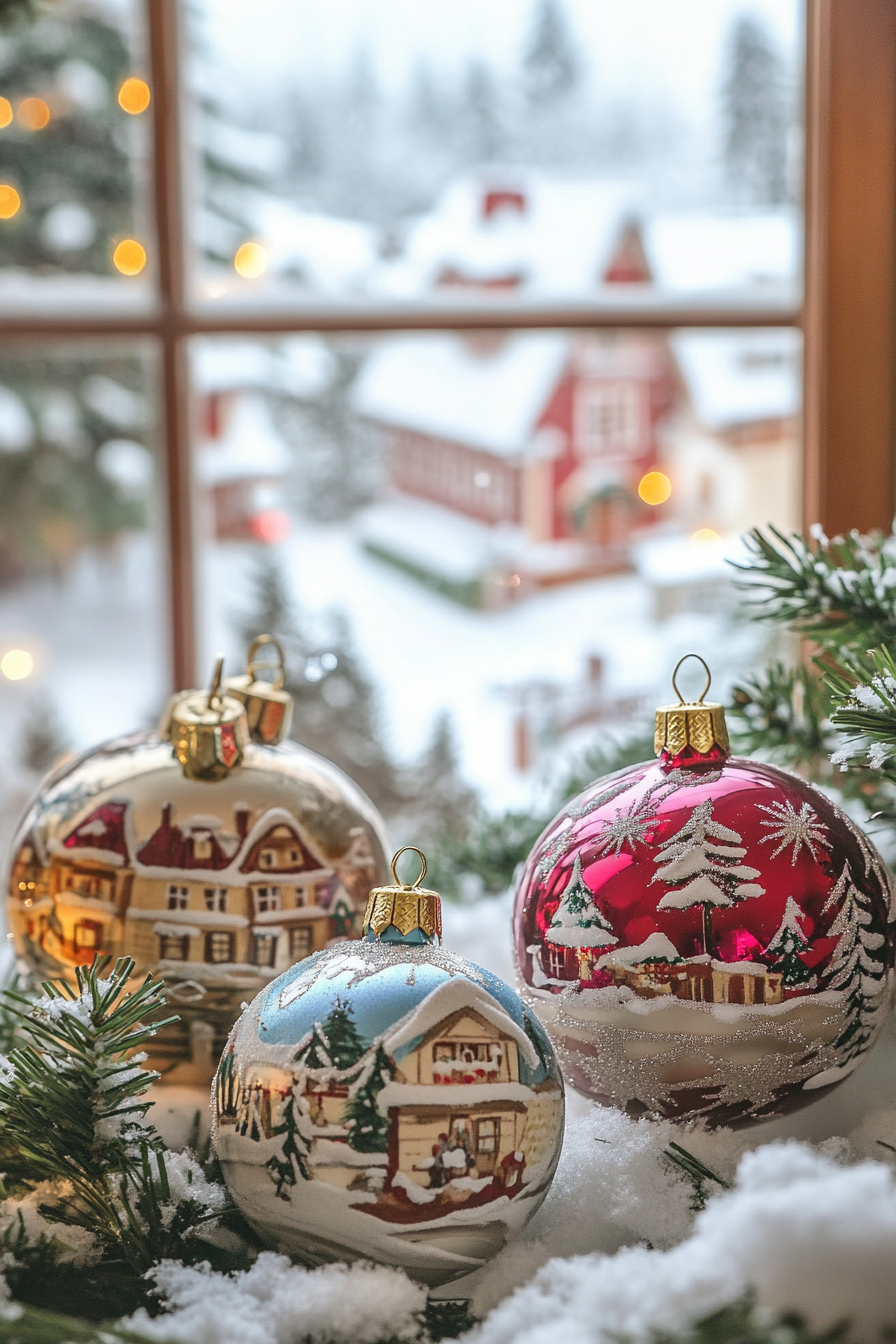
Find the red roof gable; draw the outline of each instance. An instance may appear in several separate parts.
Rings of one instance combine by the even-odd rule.
[[[71,850],[84,849],[105,850],[115,854],[127,861],[129,857],[124,828],[124,820],[128,804],[121,802],[106,802],[93,810],[79,825],[72,830],[63,842],[65,848]]]
[[[138,851],[137,858],[143,866],[184,870],[197,869],[207,871],[218,871],[227,868],[232,858],[226,853],[212,829],[202,830],[192,827],[186,836],[180,827],[171,823],[172,804],[164,804],[160,825]]]

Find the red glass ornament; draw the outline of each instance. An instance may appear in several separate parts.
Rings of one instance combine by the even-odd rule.
[[[572,1086],[595,1100],[640,1113],[734,1125],[777,1116],[811,1103],[854,1070],[874,1040],[888,1011],[894,942],[892,878],[870,841],[822,792],[783,770],[746,759],[728,758],[718,747],[702,755],[689,748],[597,781],[566,806],[537,841],[517,888],[514,917],[515,952],[524,995],[551,1035]]]

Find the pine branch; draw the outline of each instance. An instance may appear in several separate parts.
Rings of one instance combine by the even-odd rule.
[[[880,647],[863,654],[846,654],[840,660],[840,670],[827,672],[826,681],[835,705],[831,715],[832,724],[845,735],[844,745],[833,755],[832,761],[845,769],[858,758],[864,757],[870,767],[892,782],[896,784],[896,660],[888,648]]]
[[[896,544],[892,537],[863,536],[856,531],[830,541],[818,527],[811,530],[811,542],[793,533],[789,538],[772,526],[768,535],[755,528],[745,539],[751,557],[746,564],[734,566],[746,576],[737,586],[753,594],[747,604],[755,619],[787,625],[799,632],[808,634],[837,657],[843,648],[858,649],[896,640]]]
[[[164,1007],[163,985],[149,976],[134,991],[128,988],[135,964],[129,958],[119,958],[107,979],[101,978],[111,959],[96,957],[91,967],[77,969],[78,993],[63,982],[44,984],[45,996],[35,1003],[16,990],[4,993],[7,1010],[18,1019],[24,1042],[0,1061],[0,1154],[12,1192],[20,1197],[47,1183],[49,1194],[38,1210],[45,1221],[80,1228],[93,1236],[107,1262],[121,1262],[138,1275],[169,1254],[187,1261],[208,1255],[208,1244],[191,1240],[202,1225],[225,1211],[224,1188],[210,1183],[190,1156],[167,1153],[160,1135],[143,1121],[151,1103],[144,1094],[158,1075],[142,1068],[134,1052],[175,1016],[144,1026],[144,1020]],[[174,1193],[169,1169],[174,1162],[178,1172],[178,1193]]]
[[[702,1161],[676,1142],[671,1142],[663,1155],[687,1175],[692,1184],[693,1190],[691,1208],[695,1211],[700,1211],[705,1207],[707,1199],[706,1182],[712,1181],[724,1189],[731,1189],[730,1183],[709,1169]]]

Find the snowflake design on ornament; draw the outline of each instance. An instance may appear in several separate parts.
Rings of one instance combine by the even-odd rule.
[[[771,828],[771,833],[762,837],[760,843],[780,841],[777,848],[773,850],[770,857],[776,856],[792,845],[791,865],[795,864],[801,848],[805,846],[812,858],[818,860],[814,845],[827,848],[827,828],[808,803],[803,803],[798,814],[790,801],[783,803],[776,801],[769,806],[758,805],[759,809],[774,819],[761,822],[762,827]]]
[[[647,846],[647,837],[656,824],[656,809],[651,800],[647,799],[637,800],[626,810],[617,809],[614,820],[608,823],[595,839],[595,857],[606,857],[612,852],[617,857],[626,843],[630,846],[632,853],[636,852],[637,845]]]

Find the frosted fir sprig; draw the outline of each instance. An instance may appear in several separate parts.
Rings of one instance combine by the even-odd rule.
[[[865,655],[847,655],[841,659],[841,672],[827,674],[826,681],[836,703],[830,717],[834,728],[846,736],[843,745],[830,755],[831,762],[845,772],[854,763],[865,764],[872,769],[896,779],[896,660],[887,647],[869,650]]]
[[[228,1203],[223,1185],[209,1178],[190,1153],[170,1153],[154,1127],[144,1121],[151,1104],[145,1092],[159,1076],[143,1068],[140,1047],[176,1017],[160,1018],[165,1005],[162,983],[149,976],[133,988],[134,961],[121,957],[105,979],[111,958],[95,958],[91,968],[77,968],[77,990],[62,982],[46,982],[43,997],[36,1002],[13,990],[4,994],[7,1010],[17,1017],[22,1042],[0,1061],[0,1167],[5,1173],[0,1231],[5,1249],[11,1249],[10,1237],[23,1227],[21,1209],[37,1191],[36,1211],[44,1222],[90,1234],[99,1261],[125,1265],[138,1276],[167,1255],[190,1260],[207,1256],[208,1244],[194,1240],[199,1229],[223,1214]],[[37,1249],[18,1240],[15,1256],[24,1264]]]
[[[857,650],[896,641],[896,537],[879,534],[864,535],[854,530],[845,537],[828,538],[819,525],[811,527],[808,538],[795,534],[788,536],[770,525],[767,532],[756,528],[744,538],[750,556],[746,562],[735,566],[744,576],[738,586],[751,593],[748,605],[755,619],[786,624],[798,632],[809,633],[838,659],[844,648]]]

